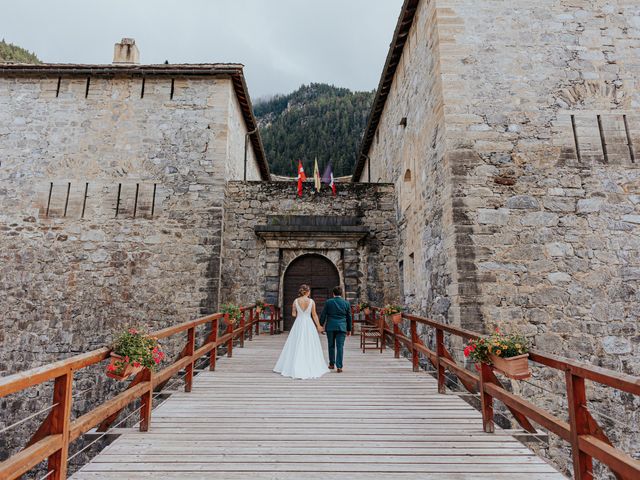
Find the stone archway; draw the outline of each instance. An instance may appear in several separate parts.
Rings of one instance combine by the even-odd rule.
[[[306,254],[297,258],[291,262],[284,273],[283,284],[283,306],[284,330],[289,330],[293,324],[294,319],[291,313],[291,306],[298,293],[298,289],[301,284],[308,284],[311,288],[311,296],[315,301],[318,314],[319,316],[326,300],[331,297],[331,289],[340,284],[340,278],[338,270],[334,264],[324,256],[316,254]]]

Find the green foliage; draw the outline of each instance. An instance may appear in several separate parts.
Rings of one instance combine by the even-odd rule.
[[[118,355],[124,357],[124,363],[116,364],[117,369],[116,373],[120,373],[124,368],[126,363],[131,363],[134,367],[141,366],[154,370],[164,357],[164,353],[160,349],[157,339],[148,335],[147,333],[136,328],[130,327],[119,334],[114,343],[113,352]]]
[[[229,315],[229,320],[232,322],[236,322],[241,318],[242,314],[241,310],[239,306],[232,303],[226,303],[221,305],[221,313]]]
[[[4,39],[0,42],[0,63],[6,62],[25,63],[39,64],[41,62],[36,55],[20,47],[10,43],[6,43]]]
[[[362,311],[366,308],[370,308],[370,303],[368,302],[363,301],[358,304],[358,311]]]
[[[402,307],[398,305],[386,304],[382,310],[382,314],[385,315],[393,315],[399,313],[403,311]]]
[[[509,358],[528,353],[529,349],[529,344],[526,338],[519,333],[503,334],[497,329],[492,335],[486,338],[479,338],[476,340],[470,340],[464,350],[464,355],[470,358],[477,363],[491,363],[489,356],[491,354],[504,358]]]
[[[321,176],[328,162],[333,164],[334,177],[352,175],[361,138],[364,131],[375,92],[352,92],[348,89],[324,84],[304,85],[290,95],[280,95],[268,100],[256,102],[255,113],[261,127],[261,134],[272,173],[278,175],[297,176],[297,160],[301,160],[309,178],[313,173],[314,161],[317,157]]]

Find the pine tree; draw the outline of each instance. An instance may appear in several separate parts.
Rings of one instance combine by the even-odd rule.
[[[298,90],[288,95],[279,95],[264,101],[256,101],[255,112],[258,119],[265,149],[272,173],[278,175],[295,176],[298,159],[302,160],[306,171],[313,171],[313,161],[317,157],[321,171],[331,161],[335,176],[351,175],[354,168],[358,149],[374,96],[374,92],[352,92],[348,89],[325,84],[302,85]]]

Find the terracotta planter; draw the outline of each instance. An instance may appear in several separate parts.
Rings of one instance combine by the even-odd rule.
[[[108,377],[121,381],[125,380],[132,375],[136,374],[141,371],[145,367],[135,367],[130,363],[126,363],[124,369],[119,372],[117,371],[111,371],[107,370],[106,373]],[[111,360],[110,365],[117,367],[116,363],[124,363],[124,358],[121,356],[111,352]]]
[[[506,358],[498,357],[490,353],[489,357],[495,369],[498,370],[508,377],[513,379],[520,380],[528,378],[532,375],[529,369],[528,359],[529,355],[525,354],[514,357]]]
[[[387,318],[393,322],[393,324],[397,325],[401,322],[402,318],[402,314],[401,313],[397,313],[395,314],[387,315]]]

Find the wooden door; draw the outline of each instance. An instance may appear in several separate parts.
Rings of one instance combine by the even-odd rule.
[[[332,297],[332,291],[333,287],[340,285],[340,281],[338,271],[331,261],[322,256],[311,254],[299,257],[290,264],[284,276],[283,295],[284,330],[290,330],[295,320],[291,313],[293,301],[297,298],[300,285],[305,284],[311,286],[311,297],[315,302],[318,315],[319,317],[326,300]]]

